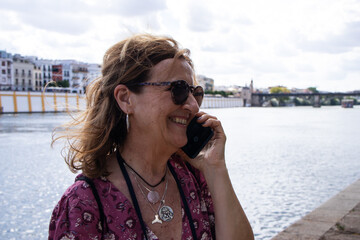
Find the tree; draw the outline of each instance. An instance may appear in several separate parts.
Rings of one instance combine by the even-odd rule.
[[[48,84],[49,87],[59,87],[66,88],[70,86],[69,83],[69,81],[67,80],[63,80],[65,81],[56,81],[58,82],[53,81]]]
[[[275,87],[273,87],[270,89],[270,93],[290,93],[290,90],[285,87],[279,86]],[[279,101],[281,105],[282,104],[289,100],[289,97],[287,96],[285,97],[279,97]]]
[[[313,93],[319,93],[319,92],[316,87],[310,87],[307,89]]]
[[[63,80],[65,81],[60,81],[58,82],[58,86],[61,87],[65,88],[69,87],[69,81],[67,80]]]
[[[273,87],[270,89],[270,93],[290,93],[290,90],[285,87],[279,86],[275,87]]]

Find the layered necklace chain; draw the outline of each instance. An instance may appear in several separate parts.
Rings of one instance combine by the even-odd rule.
[[[168,185],[168,177],[167,179],[166,177],[168,169],[167,168],[163,177],[160,181],[160,182],[154,185],[149,184],[147,181],[124,161],[125,165],[127,166],[134,177],[138,187],[145,200],[147,201],[150,207],[154,213],[154,219],[152,222],[152,224],[158,223],[162,224],[163,221],[168,222],[172,220],[174,216],[174,214],[172,208],[166,205],[165,204],[165,199],[167,191]],[[155,187],[161,184],[165,179],[166,178],[166,182],[164,192],[160,201],[160,197],[159,193],[155,190]],[[138,177],[147,185],[152,188],[150,189],[143,184],[137,177]],[[158,202],[159,204],[157,210],[154,209],[153,205],[157,204]],[[144,189],[149,193],[145,194]]]

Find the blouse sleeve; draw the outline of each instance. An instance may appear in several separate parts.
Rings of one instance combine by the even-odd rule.
[[[197,186],[197,190],[202,200],[201,200],[204,205],[203,207],[205,208],[209,218],[209,222],[213,238],[215,238],[215,223],[214,208],[213,203],[210,192],[208,188],[208,186],[204,176],[203,175],[199,170],[193,167],[189,164],[186,164],[188,168],[192,174],[196,183],[195,182],[195,186]]]
[[[73,184],[64,194],[52,213],[49,229],[49,240],[56,239],[101,239],[101,225],[99,215],[99,210],[96,201],[88,184],[82,181],[78,181]]]

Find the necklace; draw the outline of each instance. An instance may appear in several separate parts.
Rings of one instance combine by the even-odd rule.
[[[123,161],[125,165],[133,171],[137,176],[141,178],[141,180],[147,184],[149,186],[153,188],[157,187],[159,185],[164,181],[166,176],[167,170],[166,170],[164,175],[161,179],[157,184],[153,185],[149,183],[138,173],[129,165],[124,161]]]
[[[155,189],[155,188],[150,189],[143,184],[144,183],[139,182],[136,176],[142,177],[132,169],[129,165],[125,164],[129,169],[132,174],[133,174],[137,181],[139,183],[148,191],[147,195],[147,199],[150,203],[154,204],[158,203],[160,199],[160,195],[159,194]],[[165,174],[163,178],[165,178],[167,174],[167,167],[165,173]],[[142,178],[141,178],[142,180],[144,179]]]
[[[150,189],[140,182],[141,186],[145,188],[148,192],[147,197],[147,199],[150,203],[155,204],[160,200],[160,196],[158,192],[153,188],[154,189]],[[136,176],[133,172],[133,174],[136,179]]]
[[[143,218],[140,209],[133,187],[127,171],[124,164],[124,161],[119,152],[120,151],[116,151],[116,156],[118,163],[119,166],[122,172],[126,182],[131,198],[133,202],[136,213],[139,219],[139,220],[143,234],[145,239],[148,240],[148,237],[145,224],[143,220]],[[167,164],[167,165],[176,182],[178,189],[180,193],[181,199],[184,206],[185,213],[187,216],[189,220],[191,230],[193,237],[194,240],[198,240],[196,233],[195,225],[184,193],[181,184],[174,169],[170,163],[169,160]],[[191,168],[189,164],[189,168],[191,172]]]
[[[133,173],[138,186],[144,198],[144,199],[148,201],[150,207],[154,213],[154,219],[152,222],[152,224],[158,223],[162,224],[162,220],[163,221],[167,222],[172,220],[173,218],[173,211],[171,207],[165,205],[165,197],[167,192],[168,184],[168,179],[167,179],[164,192],[161,200],[158,207],[157,211],[156,212],[148,198],[146,197],[144,192],[140,185],[140,184],[135,174]],[[160,220],[159,218],[160,216]]]

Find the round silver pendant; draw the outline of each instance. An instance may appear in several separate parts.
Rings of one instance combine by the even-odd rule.
[[[174,216],[174,214],[172,208],[168,206],[165,205],[161,207],[159,211],[159,215],[160,219],[166,222],[168,222],[172,220]]]
[[[160,199],[159,193],[155,191],[151,191],[147,194],[147,198],[149,202],[153,204],[157,203]]]

